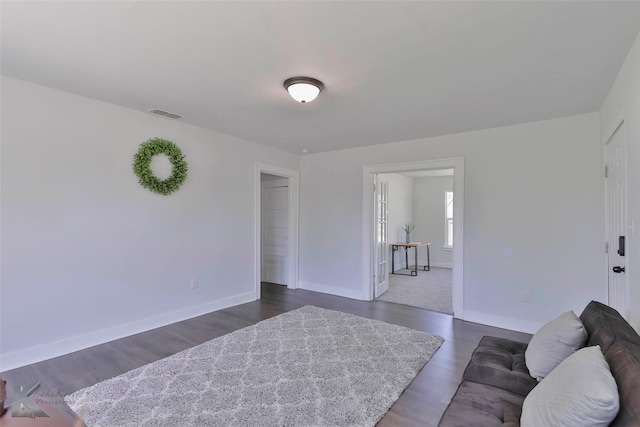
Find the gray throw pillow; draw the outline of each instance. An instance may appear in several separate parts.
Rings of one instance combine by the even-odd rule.
[[[546,427],[550,426],[579,427],[589,426],[591,427],[608,426],[616,416],[619,410],[619,396],[617,386],[599,346],[593,346],[584,348],[569,356],[560,364],[528,394],[524,401],[521,419],[521,427]]]
[[[525,352],[525,362],[531,376],[535,378],[539,381],[545,377],[558,365],[567,357],[572,354],[585,345],[588,337],[585,329],[581,321],[572,311],[568,311],[545,325],[537,332],[533,336]]]

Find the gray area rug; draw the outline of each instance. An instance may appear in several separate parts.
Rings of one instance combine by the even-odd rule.
[[[78,391],[65,398],[66,403],[77,413],[83,413],[87,427],[230,426],[374,426],[393,404],[443,342],[442,338],[411,329],[336,311],[306,306],[299,309],[279,315]]]
[[[440,268],[432,267],[430,271],[424,271],[419,268],[417,276],[409,276],[394,274],[389,274],[389,290],[376,299],[382,301],[391,302],[416,307],[448,314],[453,314],[452,305],[452,270],[447,268]],[[397,270],[398,273],[409,274],[409,270]]]

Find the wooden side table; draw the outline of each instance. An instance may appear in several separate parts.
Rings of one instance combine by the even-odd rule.
[[[427,250],[427,264],[423,267],[423,271],[430,271],[430,242],[411,242],[407,243],[397,243],[391,244],[392,252],[392,265],[391,274],[408,275],[413,276],[417,276],[418,272],[418,247],[426,246]],[[405,265],[408,270],[408,251],[410,247],[414,249],[415,260],[414,269],[410,271],[410,274],[399,273],[395,273],[395,262],[394,252],[400,249],[400,247],[404,247],[405,251]]]

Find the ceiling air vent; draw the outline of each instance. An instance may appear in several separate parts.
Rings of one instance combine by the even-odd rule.
[[[184,116],[182,116],[178,114],[159,109],[154,108],[146,111],[150,112],[150,113],[159,115],[174,119],[182,118]]]

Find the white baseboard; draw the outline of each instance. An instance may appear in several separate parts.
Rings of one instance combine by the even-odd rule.
[[[490,314],[465,310],[464,315],[464,320],[466,321],[488,325],[505,329],[528,333],[533,334],[539,330],[543,325],[543,323],[527,321],[508,317],[498,316]]]
[[[367,300],[367,298],[363,297],[361,289],[355,290],[350,290],[338,287],[329,286],[315,283],[300,281],[299,284],[299,288],[312,291],[349,298],[353,299],[362,300]]]
[[[180,310],[101,330],[29,348],[6,354],[0,355],[0,372],[7,371],[88,348],[97,345],[143,332],[233,306],[250,302],[256,299],[255,291],[220,300],[214,301]]]

